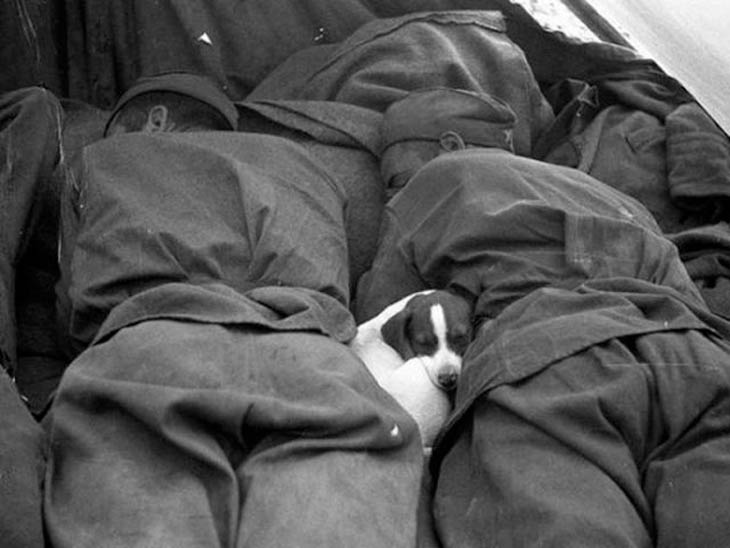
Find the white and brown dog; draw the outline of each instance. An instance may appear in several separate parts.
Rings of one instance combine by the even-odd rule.
[[[429,447],[452,407],[449,393],[454,389],[461,370],[462,357],[471,339],[471,305],[464,299],[450,292],[442,290],[427,290],[412,294],[388,306],[378,315],[360,325],[356,336],[350,344],[354,352],[358,355],[381,386],[393,396],[415,419],[419,426],[425,447]]]

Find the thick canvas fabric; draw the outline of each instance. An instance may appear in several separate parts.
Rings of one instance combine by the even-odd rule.
[[[70,189],[64,205],[64,239],[61,252],[63,277],[59,285],[60,315],[68,327],[72,355],[89,344],[109,312],[117,305],[142,290],[171,282],[205,283],[222,282],[242,291],[261,286],[295,286],[323,293],[347,307],[349,300],[346,238],[343,225],[345,197],[341,187],[300,147],[279,137],[231,132],[205,132],[156,136],[130,134],[102,141],[85,149],[83,166],[76,190]]]
[[[530,291],[558,282],[563,286],[577,286],[600,272],[606,275],[652,279],[661,273],[665,283],[700,300],[699,294],[678,259],[675,247],[662,236],[656,221],[640,203],[578,170],[548,164],[495,149],[469,149],[442,155],[428,163],[386,206],[378,251],[371,268],[359,282],[356,317],[361,321],[372,316],[386,304],[412,292],[430,287],[453,288],[467,293],[477,300],[476,315],[489,318],[496,317],[506,305]],[[640,262],[633,259],[639,253],[644,257]]]
[[[278,97],[284,99],[337,101],[383,112],[391,104],[415,90],[440,87],[463,89],[491,95],[505,101],[516,113],[517,121],[514,131],[514,146],[517,153],[529,155],[533,142],[553,119],[553,112],[541,92],[523,52],[507,35],[503,16],[497,12],[463,10],[459,11],[427,12],[374,21],[364,25],[337,47],[320,66],[313,67],[311,73],[300,85],[299,89],[290,90],[276,82],[289,79],[285,66],[260,85],[263,89],[254,90],[250,98],[269,95],[282,88],[292,97]]]
[[[3,509],[0,515],[0,537],[3,543],[20,548],[43,548],[44,540],[41,507],[43,469],[45,465],[45,442],[42,428],[31,413],[39,411],[46,403],[49,388],[37,386],[51,373],[60,375],[55,334],[52,291],[55,270],[55,238],[58,220],[59,180],[56,176],[63,168],[60,134],[63,123],[63,112],[57,98],[43,88],[31,87],[0,94],[0,202],[3,210],[0,216],[0,499]]]
[[[57,547],[126,546],[192,547],[215,546],[352,546],[413,547],[422,463],[421,444],[414,421],[380,388],[355,355],[339,340],[355,329],[350,315],[335,299],[321,295],[324,310],[319,312],[316,299],[302,298],[296,288],[261,288],[244,295],[226,286],[168,283],[135,295],[115,309],[99,333],[97,341],[70,365],[60,385],[51,416],[51,451],[45,488],[45,518],[51,541]],[[334,337],[317,330],[317,321],[340,321],[342,331]]]
[[[432,457],[433,472],[439,476],[434,499],[434,518],[443,546],[480,546],[484,537],[525,545],[540,541],[569,546],[723,546],[729,533],[720,502],[730,493],[727,427],[730,375],[727,338],[730,326],[690,295],[662,285],[662,275],[650,280],[598,277],[576,289],[548,288],[535,291],[511,305],[484,326],[467,353],[455,410]]]
[[[4,509],[0,517],[0,534],[7,545],[19,548],[44,548],[44,528],[42,518],[42,488],[46,461],[44,432],[41,426],[37,423],[20,397],[16,386],[5,371],[0,371],[0,440],[0,498]]]
[[[328,101],[306,101],[269,100],[265,101],[242,101],[236,103],[240,114],[239,131],[261,133],[280,136],[299,144],[321,163],[330,174],[343,188],[347,201],[345,219],[351,292],[352,293],[360,276],[370,265],[374,256],[378,229],[385,200],[384,186],[381,181],[377,155],[380,142],[381,114],[358,106]]]
[[[679,246],[682,260],[712,311],[727,317],[729,312],[725,289],[728,282],[726,241],[730,240],[730,232],[722,220],[727,217],[730,176],[730,140],[694,99],[674,80],[653,69],[631,69],[622,70],[595,77],[591,82],[569,79],[551,87],[545,94],[556,112],[556,120],[543,135],[535,149],[535,157],[552,163],[574,167],[639,200],[653,215],[663,232]]]
[[[705,301],[713,312],[730,320],[730,226],[725,221],[688,230],[672,235],[671,238],[679,250],[680,256],[691,277],[700,290]]]
[[[658,297],[650,306],[656,314],[655,330],[612,338],[556,360],[540,372],[484,389],[452,433],[452,441],[439,463],[433,515],[443,547],[483,546],[484,539],[507,545],[528,546],[543,543],[559,546],[724,547],[730,533],[724,511],[729,485],[728,399],[730,384],[727,338],[705,326],[690,327],[693,314],[684,312],[689,324],[669,320],[677,329],[663,329],[664,310]],[[498,376],[489,358],[507,358],[522,333],[516,330],[512,337],[491,339],[468,357],[467,368],[479,368]],[[564,319],[560,300],[541,293],[519,310],[525,319],[537,320],[539,313],[525,308],[545,298],[542,319]],[[604,329],[601,319],[589,311],[564,323],[564,330],[579,329],[590,323],[596,331]],[[535,355],[546,347],[537,341]],[[649,302],[646,294],[632,297]],[[491,345],[490,355],[479,351]],[[562,303],[577,299],[571,294]],[[503,343],[504,353],[496,348]]]
[[[566,81],[548,94],[554,107],[560,111],[556,122],[542,138],[536,156],[548,162],[574,167],[639,200],[649,209],[665,233],[671,234],[713,223],[726,215],[730,177],[730,140],[692,98],[665,78],[657,79],[650,73],[610,74],[594,85],[573,80],[571,92]],[[585,96],[590,96],[590,104],[586,105]],[[570,112],[566,121],[561,118]]]
[[[58,221],[58,202],[60,194],[60,179],[54,177],[57,171],[63,169],[60,136],[63,120],[63,112],[58,99],[46,90],[39,88],[27,88],[0,95],[0,164],[4,167],[0,173],[0,202],[3,206],[3,213],[0,217],[0,363],[12,374],[17,363],[15,301],[16,269],[29,251],[29,243],[42,229],[55,235]],[[45,247],[32,247],[38,263],[42,262]],[[51,257],[55,256],[51,243]]]

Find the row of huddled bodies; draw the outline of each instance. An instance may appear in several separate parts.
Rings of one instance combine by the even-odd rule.
[[[510,546],[554,545],[721,546],[728,534],[721,503],[728,490],[728,332],[724,263],[728,140],[683,89],[653,66],[612,47],[613,70],[541,86],[521,49],[507,36],[499,13],[462,11],[418,14],[368,23],[302,74],[300,55],[279,66],[250,96],[234,102],[209,78],[178,72],[141,79],[102,117],[75,151],[62,138],[75,130],[57,97],[37,87],[2,95],[3,195],[1,278],[2,419],[3,535],[14,546],[414,546],[480,546],[484,539]],[[467,353],[452,413],[426,466],[413,420],[378,386],[347,347],[357,324],[404,295],[433,286],[469,298],[474,310],[475,338]],[[54,311],[41,326],[27,326],[33,283],[51,291]]]

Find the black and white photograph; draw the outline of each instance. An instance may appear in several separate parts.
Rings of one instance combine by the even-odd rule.
[[[0,548],[730,548],[730,3],[726,0],[2,0],[0,12]]]

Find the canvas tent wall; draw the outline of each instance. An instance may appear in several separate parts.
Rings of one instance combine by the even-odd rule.
[[[0,61],[6,68],[0,76],[0,91],[30,85],[44,85],[60,96],[81,100],[107,109],[119,95],[138,75],[173,69],[199,70],[216,77],[234,99],[244,98],[266,74],[293,53],[316,44],[323,46],[339,42],[364,23],[375,18],[392,17],[416,11],[462,9],[501,10],[508,18],[510,35],[526,52],[540,79],[558,80],[567,75],[575,76],[602,69],[601,64],[609,61],[601,52],[604,47],[572,42],[564,36],[545,32],[520,5],[504,0],[340,0],[333,2],[326,0],[217,0],[202,2],[123,0],[14,0],[0,5]]]

